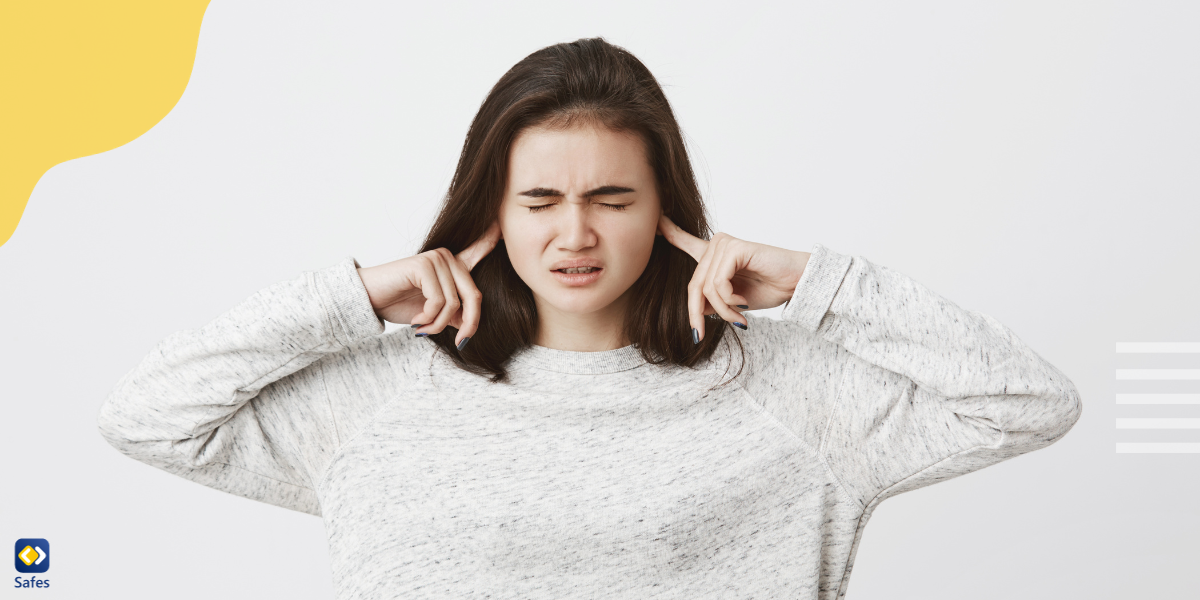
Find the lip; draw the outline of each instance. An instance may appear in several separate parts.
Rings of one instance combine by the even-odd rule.
[[[562,284],[573,287],[586,286],[598,280],[605,271],[601,260],[588,257],[580,257],[578,258],[561,260],[553,263],[550,272]],[[591,267],[597,269],[590,273],[571,274],[561,273],[558,269],[574,268]]]
[[[603,263],[596,258],[581,258],[562,260],[552,264],[549,270],[556,271],[559,269],[587,267],[603,268]]]
[[[605,271],[602,267],[589,273],[568,274],[555,270],[550,272],[559,282],[572,287],[586,286],[596,281],[602,276]]]

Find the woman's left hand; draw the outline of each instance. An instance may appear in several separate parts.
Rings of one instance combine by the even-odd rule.
[[[664,214],[660,218],[657,230],[670,243],[691,255],[698,263],[688,287],[688,304],[689,320],[693,328],[693,342],[703,339],[705,315],[716,314],[728,322],[739,324],[745,329],[747,321],[736,309],[748,310],[772,308],[782,304],[791,298],[811,254],[742,240],[724,233],[717,233],[708,241],[696,237],[681,229]]]

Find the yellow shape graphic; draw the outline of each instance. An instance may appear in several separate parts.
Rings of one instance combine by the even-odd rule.
[[[38,559],[39,555],[31,546],[27,545],[17,556],[28,566],[33,564]]]
[[[209,0],[0,0],[0,247],[11,238],[38,180],[48,169],[61,162],[110,150],[136,139],[160,121],[179,101],[190,77],[197,47],[200,25]]]

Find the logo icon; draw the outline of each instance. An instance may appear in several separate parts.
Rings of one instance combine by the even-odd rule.
[[[48,571],[50,565],[49,552],[50,548],[47,540],[38,538],[23,538],[17,540],[15,546],[15,566],[18,573],[43,573]]]

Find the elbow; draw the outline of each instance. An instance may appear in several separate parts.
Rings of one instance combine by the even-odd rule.
[[[131,434],[133,430],[129,412],[125,407],[129,405],[125,389],[130,375],[126,374],[116,385],[105,398],[98,411],[96,422],[101,437],[111,446],[126,455],[130,455],[134,440]]]
[[[167,464],[192,469],[201,468],[225,460],[222,454],[227,448],[217,437],[223,430],[215,428],[204,434],[191,437],[181,437],[177,433],[165,430],[145,413],[124,411],[119,403],[114,403],[111,398],[100,409],[97,420],[98,432],[107,443],[122,454],[137,461],[158,466]]]
[[[1054,401],[1057,409],[1054,413],[1054,417],[1049,424],[1047,432],[1052,443],[1066,435],[1074,426],[1082,416],[1083,408],[1083,402],[1077,388],[1071,381],[1065,379],[1058,393],[1054,395]]]
[[[122,432],[125,428],[110,398],[103,403],[98,413],[97,420],[98,431],[103,439],[111,446],[124,454],[129,454],[128,449],[131,442],[130,438]]]
[[[98,412],[96,423],[99,434],[109,445],[121,453],[136,460],[143,460],[142,455],[147,451],[146,447],[145,426],[138,418],[122,407],[118,397],[110,396],[101,406]]]

